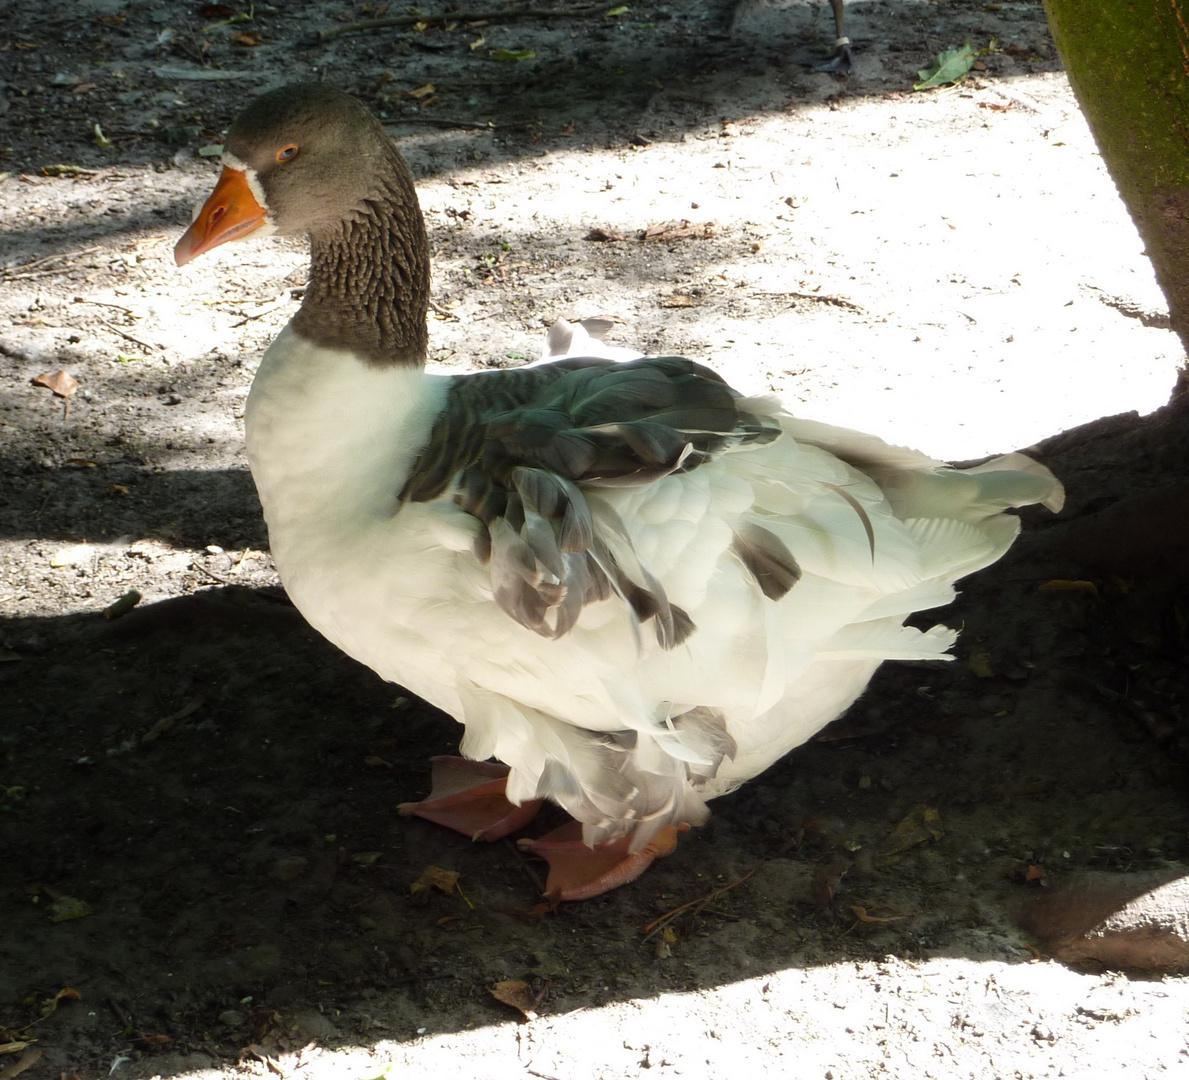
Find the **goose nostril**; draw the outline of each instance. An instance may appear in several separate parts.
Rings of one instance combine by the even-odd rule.
[[[226,213],[227,211],[227,207],[222,205],[215,208],[210,215],[210,220],[211,224],[217,224]]]

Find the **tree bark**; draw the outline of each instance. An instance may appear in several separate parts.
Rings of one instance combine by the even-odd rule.
[[[1189,17],[1189,4],[1181,0],[1043,0],[1050,26],[1073,89],[1110,173],[1141,234],[1169,306],[1172,326],[1189,352]],[[1187,390],[1186,372],[1182,371],[1177,393]]]

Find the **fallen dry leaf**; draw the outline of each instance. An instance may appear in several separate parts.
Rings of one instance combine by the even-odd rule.
[[[968,668],[974,675],[980,678],[989,678],[995,676],[995,671],[991,662],[990,652],[985,648],[977,645],[971,648],[967,661]]]
[[[935,808],[922,805],[917,805],[895,827],[881,848],[880,854],[883,858],[895,855],[926,843],[935,843],[944,836],[939,811]]]
[[[31,380],[32,385],[48,388],[56,397],[67,398],[73,394],[79,385],[75,378],[63,370],[51,374],[44,373],[35,377]]]
[[[42,1056],[42,1050],[30,1050],[25,1053],[15,1062],[0,1071],[0,1080],[10,1080],[36,1063]]]
[[[850,909],[860,923],[885,923],[902,920],[909,916],[903,915],[884,917],[878,917],[869,915],[866,908],[852,905]]]
[[[72,164],[63,163],[45,165],[41,167],[41,174],[47,177],[60,177],[93,176],[98,175],[96,171]]]
[[[67,896],[60,896],[51,904],[51,921],[56,922],[70,921],[88,916],[94,913],[94,909],[87,903],[79,899]]]
[[[648,225],[639,239],[647,242],[657,241],[664,242],[689,239],[709,239],[715,234],[716,223],[712,222],[700,223],[693,223],[684,219],[678,222]]]
[[[64,987],[55,994],[53,998],[47,999],[43,1002],[42,1011],[42,1015],[46,1016],[53,1012],[63,1001],[76,1001],[81,1000],[81,995],[75,989],[68,987]]]
[[[436,889],[444,894],[448,894],[457,889],[460,876],[458,872],[448,871],[436,866],[429,866],[421,874],[415,882],[410,886],[410,893],[414,894],[431,888]]]
[[[151,1049],[166,1045],[171,1042],[171,1037],[167,1035],[158,1033],[152,1033],[134,1032],[132,1039],[133,1043],[137,1048],[142,1050]]]
[[[235,44],[246,47],[257,47],[263,43],[263,39],[261,35],[257,33],[241,32],[232,33],[232,40]]]
[[[1015,864],[1009,868],[1005,875],[1012,880],[1025,884],[1042,888],[1047,887],[1044,868],[1030,862],[1024,861]]]
[[[614,230],[601,227],[593,227],[584,238],[589,241],[606,242],[621,241],[628,238]]]
[[[669,296],[662,298],[660,302],[660,307],[665,308],[692,308],[702,306],[703,301],[699,298],[685,294],[673,294]]]
[[[500,982],[489,988],[489,992],[499,1001],[511,1006],[521,1012],[527,1021],[537,1018],[536,1006],[540,1003],[527,982],[520,980],[508,980]]]
[[[55,396],[64,399],[65,404],[64,408],[63,419],[68,419],[70,414],[71,397],[79,384],[77,380],[62,369],[53,374],[45,373],[35,377],[31,381],[32,385],[44,387],[51,390]]]
[[[816,902],[820,905],[824,906],[832,902],[835,897],[842,879],[849,869],[851,864],[847,861],[836,860],[823,867],[819,868],[812,880],[812,888]]]
[[[279,1076],[284,1076],[285,1074],[271,1054],[263,1047],[257,1044],[250,1044],[245,1051],[250,1054],[265,1065],[269,1071]]]
[[[141,738],[142,744],[154,741],[173,726],[178,721],[184,719],[198,710],[205,702],[205,698],[200,696],[190,700],[175,712],[156,721]]]

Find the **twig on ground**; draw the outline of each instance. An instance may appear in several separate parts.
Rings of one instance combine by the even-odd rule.
[[[243,315],[239,322],[233,323],[233,328],[237,328],[244,325],[248,322],[261,318],[275,311],[291,301],[291,297],[286,293],[271,303],[255,312]]]
[[[863,311],[861,306],[843,298],[827,294],[817,294],[792,291],[790,292],[757,292],[749,295],[754,298],[758,297],[799,299],[823,303],[856,311]]]
[[[234,586],[236,583],[212,571],[200,563],[196,561],[192,565],[194,569],[206,575],[218,583],[228,586]]]
[[[57,254],[44,257],[8,270],[0,270],[0,280],[17,280],[30,277],[43,276],[62,272],[66,267],[52,267],[48,269],[37,269],[57,260],[68,260],[73,259],[102,250],[100,246],[94,246],[77,251]]]
[[[645,942],[667,926],[680,914],[691,908],[699,909],[707,904],[712,900],[743,883],[747,880],[766,864],[767,859],[761,859],[752,869],[735,881],[694,900],[688,902],[673,909],[641,928],[641,933]]]
[[[453,12],[441,15],[425,14],[394,16],[356,21],[319,31],[315,35],[316,40],[324,41],[348,34],[376,29],[434,23],[463,23],[512,21],[525,18],[583,17],[602,13],[607,9],[605,4],[556,9],[520,8]]]
[[[74,302],[106,307],[120,311],[130,316],[134,315],[134,310],[125,306],[111,303],[85,299],[78,296]]]
[[[519,130],[539,126],[540,121],[532,120],[498,123],[488,120],[471,120],[456,118],[424,116],[404,116],[397,118],[390,118],[385,124],[390,127],[406,124],[426,124],[440,127],[466,129],[499,130],[504,131]]]
[[[505,836],[504,843],[508,850],[513,853],[521,870],[534,886],[539,894],[544,895],[545,887],[539,876],[526,859],[522,851]]]
[[[151,352],[160,350],[163,346],[152,345],[143,341],[102,319],[96,318],[96,322],[110,331],[120,336],[129,341],[134,343]]]

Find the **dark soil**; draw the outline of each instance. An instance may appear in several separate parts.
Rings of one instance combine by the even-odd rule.
[[[808,73],[800,60],[832,39],[827,6],[745,7],[731,36],[729,11],[707,3],[634,5],[626,17],[564,15],[475,26],[383,29],[316,42],[315,33],[368,13],[348,4],[257,5],[254,20],[205,30],[230,16],[190,5],[91,0],[67,10],[21,7],[0,31],[0,168],[21,197],[2,262],[14,300],[0,335],[7,380],[0,488],[0,1030],[0,1067],[24,1059],[28,1077],[171,1076],[204,1068],[299,1069],[315,1047],[372,1047],[496,1024],[517,1015],[489,992],[501,980],[525,980],[548,1017],[852,962],[863,979],[887,956],[934,975],[940,1001],[982,964],[1025,965],[1040,954],[1012,917],[1029,893],[1082,870],[1140,871],[1189,863],[1184,481],[1189,462],[1189,411],[1097,420],[1033,449],[1069,488],[1065,514],[1027,513],[1023,538],[1003,562],[968,582],[955,606],[920,618],[963,627],[953,664],[886,666],[850,713],[743,790],[714,804],[714,817],[631,887],[536,915],[541,868],[506,842],[478,846],[394,810],[428,791],[428,757],[456,749],[457,725],[336,651],[310,630],[279,588],[235,423],[250,369],[290,307],[259,323],[251,306],[225,347],[199,359],[144,353],[143,363],[110,361],[146,332],[112,308],[177,288],[167,250],[206,179],[193,151],[215,141],[245,96],[284,78],[331,76],[409,132],[495,123],[494,142],[419,143],[418,175],[448,177],[474,154],[507,163],[566,148],[568,138],[620,148],[723,122],[723,100],[862,107],[861,95],[902,94],[933,55],[972,36],[1009,46],[987,59],[986,86],[1057,67],[1037,3],[856,4],[848,7],[861,67],[851,78]],[[496,308],[483,340],[528,341],[550,305],[523,293],[515,275],[551,272],[545,262],[507,271],[482,226],[431,214],[446,297]],[[1074,1008],[1048,1016],[1047,1068],[1076,1068],[1094,1043]],[[70,419],[28,376],[60,367],[89,372]],[[1185,1064],[1181,1042],[1138,1056],[1139,1076]],[[961,1074],[1008,1075],[967,1034]],[[832,1049],[853,1076],[887,1031]],[[575,1048],[567,1076],[596,1076],[612,1050]],[[459,873],[458,891],[410,890],[431,866]],[[504,1076],[473,1046],[455,1059],[466,1076]],[[294,266],[276,288],[301,287],[300,252],[291,246],[259,256]],[[722,1022],[757,1047],[766,1036],[724,1004]],[[117,619],[103,609],[134,586],[147,601]],[[260,296],[258,281],[222,264],[227,289]],[[245,73],[234,81],[174,79],[177,70]],[[695,257],[676,247],[653,258],[688,273]],[[1011,1028],[1032,1054],[1037,1008]],[[1186,1009],[1189,984],[1170,978],[1160,992]],[[489,50],[529,48],[536,60],[495,62]],[[647,1048],[608,1076],[651,1070]],[[645,928],[683,904],[666,933]],[[407,91],[434,84],[434,108]],[[831,1003],[810,993],[792,1011]],[[481,362],[509,362],[496,344]],[[46,180],[49,164],[76,170]]]

